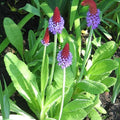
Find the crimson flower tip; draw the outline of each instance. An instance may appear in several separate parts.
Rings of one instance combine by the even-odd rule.
[[[95,2],[93,1],[95,0],[83,0],[85,1],[81,2],[81,5],[84,6],[89,5],[89,10],[91,14],[96,14],[97,11],[97,7]]]
[[[41,43],[46,46],[50,45],[49,44],[49,31],[47,27],[43,40],[41,40]]]
[[[57,6],[54,11],[54,12],[53,16],[49,19],[49,24],[48,28],[49,26],[49,31],[53,33],[54,35],[58,33],[61,33],[63,28],[64,28],[64,21],[63,17],[60,16],[60,12]]]
[[[53,20],[55,23],[60,22],[60,18],[61,20],[60,16],[60,12],[57,6],[54,11]]]

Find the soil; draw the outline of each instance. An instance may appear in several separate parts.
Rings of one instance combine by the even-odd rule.
[[[9,4],[17,9],[19,9],[21,7],[25,6],[26,3],[30,3],[30,1],[28,0],[20,1],[22,0],[16,0],[17,2],[16,4],[14,0],[9,0],[3,1],[5,0],[0,0],[0,44],[3,41],[6,36],[4,30],[3,25],[3,21],[4,17],[9,17],[17,23],[25,16],[25,14],[21,14],[16,11],[15,12],[11,11],[10,7],[7,5]],[[111,101],[112,93],[112,89],[111,87],[110,92],[107,92],[101,95],[100,98],[102,102],[102,106],[104,107],[107,112],[107,114],[105,115],[103,115],[103,119],[106,120],[120,120],[120,93],[118,96],[114,105],[113,103],[112,105]],[[11,51],[13,50],[13,52],[14,52],[13,48],[12,49],[10,44],[0,55],[0,79],[3,84],[3,75],[5,79],[7,84],[8,85],[11,81],[8,74],[7,73],[4,63],[3,58],[6,52]],[[24,31],[24,38],[27,38],[27,34],[28,30],[33,29],[37,29],[37,27],[38,27],[36,23],[38,23],[38,19],[31,19],[24,27],[25,31],[26,29],[26,34]],[[19,93],[15,93],[13,97],[12,95],[12,99],[15,99],[18,105],[24,110],[28,112],[29,108],[28,108],[26,103],[25,103],[24,99],[21,98],[18,94]],[[120,57],[120,48],[115,55]],[[24,105],[22,104],[20,103],[24,103]],[[31,111],[30,112],[31,114]],[[34,117],[34,114],[33,115]]]
[[[113,105],[111,102],[112,93],[112,89],[111,88],[111,92],[107,92],[101,95],[100,98],[102,102],[102,106],[104,107],[107,112],[107,114],[102,116],[104,117],[102,118],[105,118],[105,120],[120,120],[120,93],[118,96],[115,103]]]

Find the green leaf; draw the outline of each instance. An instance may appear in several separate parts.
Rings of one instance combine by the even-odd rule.
[[[64,101],[64,106],[69,103],[67,102],[70,102],[73,94],[73,87],[70,87],[69,90],[65,96]]]
[[[10,119],[3,119],[6,120],[35,120],[35,119],[25,115],[21,115],[11,114],[10,117]],[[0,118],[1,120],[1,116]]]
[[[116,83],[117,79],[113,77],[108,77],[104,79],[100,82],[102,83],[108,87],[108,88],[112,86]]]
[[[117,80],[115,86],[114,84],[113,92],[112,101],[114,104],[117,96],[120,92],[120,58],[119,58],[114,59],[118,62],[119,62],[119,66],[117,70],[116,71]]]
[[[49,70],[49,60],[48,55],[44,57],[46,58],[44,59],[43,59],[41,71],[41,92],[44,92],[48,82]]]
[[[42,110],[46,113],[55,102],[61,98],[62,92],[62,87],[61,89],[57,89],[54,93],[50,95],[49,99],[47,99],[44,106],[44,110]],[[67,89],[64,90],[67,92]]]
[[[35,3],[38,9],[40,10],[40,4],[39,0],[34,0]]]
[[[114,24],[118,27],[119,30],[120,26],[116,21],[115,21],[111,19],[105,18],[104,17],[105,20],[110,22]]]
[[[2,103],[3,99],[3,95],[1,82],[0,80],[0,105]]]
[[[89,9],[89,7],[87,6],[83,6],[79,8],[79,13],[80,14],[76,13],[76,17],[77,19],[80,18],[86,18],[86,15]],[[86,21],[81,22],[85,25],[85,23]],[[84,26],[82,25],[81,25],[82,27]]]
[[[112,38],[112,37],[100,24],[98,28],[110,41]]]
[[[78,6],[79,0],[73,0],[72,2],[70,16],[70,31],[72,28],[75,17]]]
[[[40,13],[39,9],[36,8],[30,4],[27,3],[24,7],[20,8],[20,11],[22,9],[28,12],[34,14],[32,15],[36,15],[40,17]]]
[[[85,109],[86,112],[89,113],[90,113],[91,109],[93,108],[100,103],[99,94],[97,95],[91,96],[93,101],[93,104],[92,104],[86,108]],[[90,93],[90,95],[91,95],[91,94]]]
[[[0,54],[9,44],[9,40],[6,38],[5,38],[0,45]]]
[[[77,49],[77,53],[78,55],[77,56],[79,60],[79,55],[81,52],[81,33],[80,35],[81,31],[81,27],[80,20],[78,17],[74,22],[75,31],[76,35],[77,46],[78,48]]]
[[[71,112],[76,111],[82,108],[86,108],[87,107],[93,103],[91,100],[83,99],[76,99],[70,102],[66,105],[65,106],[63,110],[65,112]]]
[[[113,56],[117,49],[117,46],[115,42],[113,41],[109,41],[111,42],[108,42],[104,44],[96,50],[94,55],[92,61],[93,64],[98,61],[101,60],[111,58]]]
[[[52,17],[53,13],[52,9],[48,6],[48,3],[47,5],[44,1],[40,6],[48,17]]]
[[[115,0],[113,1],[120,2],[120,0]]]
[[[12,82],[7,86],[8,94],[9,98],[10,97],[14,94],[16,90]],[[4,90],[4,92],[5,92],[5,91]]]
[[[90,93],[93,94],[99,94],[104,92],[107,88],[105,85],[99,82],[94,81],[90,80],[84,80],[80,82],[77,84],[77,86],[78,88],[85,91]]]
[[[23,58],[23,37],[21,32],[19,28],[14,22],[13,20],[9,18],[5,18],[3,23],[4,25],[5,32],[7,36],[9,41],[18,51]]]
[[[92,42],[96,47],[102,46],[101,45],[101,37],[94,37],[94,38]],[[96,52],[96,51],[95,50],[95,52]]]
[[[18,25],[20,29],[31,19],[34,15],[30,13],[24,17],[18,24]],[[9,42],[7,38],[6,37],[0,45],[0,53],[8,46]]]
[[[106,114],[107,112],[103,107],[99,106],[95,106],[96,109],[102,114]]]
[[[92,65],[88,71],[87,70],[87,75],[86,75],[89,79],[93,80],[97,80],[95,81],[99,80],[99,82],[102,78],[103,75],[103,78],[105,74],[109,73],[114,70],[118,68],[118,62],[114,61],[116,60],[107,59],[103,59],[105,60],[101,60]]]
[[[99,113],[94,109],[92,109],[89,114],[89,116],[91,119],[92,120],[102,120],[102,119]]]
[[[5,55],[4,60],[7,71],[9,74],[11,78],[11,79],[13,82],[16,89],[20,94],[28,103],[30,107],[36,115],[39,113],[40,113],[40,101],[41,101],[39,89],[37,85],[36,78],[29,70],[26,64],[20,60],[13,54],[9,52]]]
[[[28,37],[28,42],[30,51],[33,47],[36,41],[36,37],[33,31],[31,30],[29,30]]]
[[[8,93],[7,86],[5,82],[4,80],[4,83],[5,89],[3,94],[1,82],[0,83],[0,97],[1,111],[3,119],[9,119],[10,110],[9,99]]]
[[[34,118],[32,116],[24,111],[20,108],[11,100],[9,100],[10,104],[10,111],[14,112],[20,115],[27,116],[31,118]]]
[[[37,59],[38,60],[42,58],[43,56],[44,46],[42,44],[42,46],[36,53],[33,57],[33,59]],[[52,41],[49,46],[47,46],[46,54],[52,53],[53,51],[54,43]],[[34,46],[32,50],[31,49],[31,54],[35,53],[36,50],[38,45],[39,45],[40,42],[41,44],[40,40],[37,40],[37,41]],[[34,51],[34,52],[33,53],[33,51]]]
[[[44,120],[55,120],[57,119],[51,118],[47,118]]]
[[[54,88],[53,85],[49,85],[48,87],[47,85],[46,92],[46,99],[47,101],[56,90],[55,86]]]
[[[81,109],[77,110],[71,112],[71,110],[66,112],[63,110],[63,112],[61,120],[83,120],[87,115],[87,113],[84,109],[80,108]]]
[[[103,13],[107,11],[115,2],[114,0],[111,1],[107,0],[103,0],[98,4],[98,8],[101,10],[102,10]]]
[[[57,65],[56,64],[54,75],[54,79],[58,87],[61,88],[62,87],[63,79],[63,69],[61,69],[61,67]],[[70,67],[69,67],[67,68],[66,69],[66,83],[65,83],[67,87],[70,87],[72,85],[74,78],[74,76],[72,72]]]

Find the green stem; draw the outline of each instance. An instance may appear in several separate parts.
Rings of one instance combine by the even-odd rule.
[[[63,71],[63,75],[64,73],[63,78],[63,83],[62,94],[62,98],[60,111],[59,118],[58,120],[60,120],[62,115],[63,108],[64,102],[65,89],[65,85],[66,73],[66,69],[64,67]]]
[[[53,60],[51,72],[50,76],[49,85],[51,85],[53,77],[55,65],[56,58],[56,54],[57,44],[57,35],[58,34],[54,35],[54,45],[53,56]]]
[[[41,98],[42,96],[41,101],[41,109],[40,120],[44,120],[44,114],[43,110],[44,106],[44,96],[45,92],[43,82],[42,84],[42,79],[41,82]],[[46,50],[46,46],[44,46],[44,50],[42,64],[42,69],[44,69],[44,65],[43,67],[45,60]]]
[[[84,58],[82,66],[80,75],[79,80],[80,82],[83,76],[84,71],[86,63],[88,59],[91,46],[91,41],[93,30],[94,29],[90,28],[90,33],[88,39],[87,45],[85,46],[87,46],[86,49]]]

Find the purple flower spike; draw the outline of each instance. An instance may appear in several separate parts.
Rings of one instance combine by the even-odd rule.
[[[100,10],[98,8],[97,11],[95,14],[90,13],[90,11],[88,11],[86,21],[87,19],[87,25],[88,27],[92,26],[92,29],[96,29],[100,23],[100,16],[99,18]]]
[[[88,10],[86,21],[87,19],[87,25],[88,27],[92,26],[92,29],[96,29],[100,23],[100,16],[99,18],[100,11],[101,10],[97,9],[96,2],[95,4],[94,0],[82,0],[84,1],[80,4],[83,6],[84,6],[88,5],[89,7],[89,12]]]
[[[67,43],[63,49],[64,50],[59,51],[58,56],[57,54],[58,65],[62,67],[62,69],[67,67],[71,65],[72,63],[72,54],[69,50],[69,44]]]
[[[60,16],[60,13],[58,7],[56,7],[54,11],[54,15],[49,19],[49,24],[48,28],[49,26],[49,31],[53,33],[55,35],[57,33],[61,33],[63,28],[64,28],[64,21],[63,17]]]

